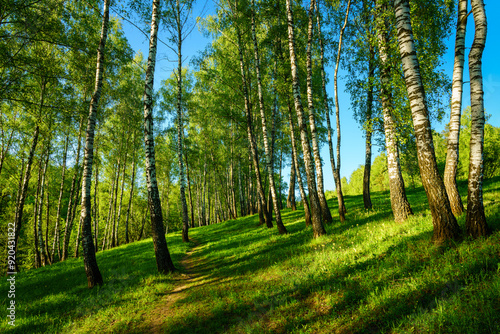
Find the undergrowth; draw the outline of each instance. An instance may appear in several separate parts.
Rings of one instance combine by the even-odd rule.
[[[65,332],[78,333],[109,332],[141,333],[151,331],[152,310],[159,308],[182,277],[180,262],[190,248],[195,265],[190,269],[203,278],[184,290],[166,315],[161,330],[168,333],[500,333],[500,177],[485,182],[484,197],[486,217],[494,232],[490,237],[473,240],[465,237],[460,241],[437,245],[431,243],[432,223],[423,189],[408,190],[408,197],[415,214],[402,224],[393,221],[387,192],[372,193],[373,211],[364,211],[361,196],[346,196],[347,220],[342,224],[335,218],[336,210],[332,209],[334,223],[326,226],[328,235],[313,240],[311,228],[306,228],[302,211],[283,210],[281,215],[290,234],[280,236],[276,230],[258,226],[258,216],[251,216],[215,225],[190,230],[190,236],[196,243],[182,244],[180,233],[169,234],[167,241],[174,261],[180,268],[180,273],[163,276],[156,274],[153,246],[150,239],[98,253],[97,259],[105,281],[105,285],[88,291],[82,260],[77,259],[18,274],[16,278],[16,328],[10,328],[4,316],[0,325],[0,332],[9,329],[14,333],[34,333]],[[6,309],[8,284],[3,279],[0,286],[3,300],[2,309]],[[464,230],[465,215],[457,219]],[[330,209],[337,203],[330,201]]]

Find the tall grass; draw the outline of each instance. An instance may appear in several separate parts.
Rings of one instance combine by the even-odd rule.
[[[189,248],[189,272],[181,268],[180,273],[166,276],[157,276],[151,239],[99,253],[98,262],[105,278],[105,286],[87,291],[82,261],[74,260],[18,274],[16,289],[16,326],[13,332],[24,333],[70,332],[75,333],[109,332],[142,333],[154,330],[152,323],[161,319],[161,332],[169,333],[500,333],[500,177],[486,182],[484,193],[485,210],[489,224],[495,231],[489,238],[474,240],[468,239],[439,246],[431,244],[432,224],[423,189],[415,189],[407,194],[416,215],[401,224],[393,222],[387,192],[373,193],[374,210],[364,211],[361,196],[348,196],[345,203],[348,209],[347,222],[326,225],[328,236],[312,239],[312,230],[305,227],[302,211],[283,210],[282,216],[290,234],[279,236],[276,230],[257,226],[259,217],[253,216],[190,230],[190,236],[197,243],[183,244],[179,234],[168,235],[168,241],[175,263],[179,264]],[[0,330],[10,329],[4,318]],[[463,227],[465,217],[461,216],[458,223]],[[175,291],[176,297],[172,298],[172,289],[184,285]],[[3,281],[0,286],[6,292],[7,284]],[[189,274],[192,280],[186,280],[184,274]],[[335,203],[331,201],[332,214]]]

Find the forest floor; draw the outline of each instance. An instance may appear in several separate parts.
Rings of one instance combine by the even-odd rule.
[[[392,218],[388,192],[372,193],[373,210],[364,211],[362,196],[346,196],[347,217],[344,223],[339,223],[336,210],[331,209],[335,222],[326,226],[328,235],[313,239],[311,227],[305,227],[302,210],[282,210],[282,216],[289,234],[280,236],[275,226],[272,230],[258,224],[258,215],[189,230],[191,242],[183,244],[180,232],[168,233],[167,242],[174,263],[178,269],[174,274],[162,275],[157,274],[152,241],[148,239],[117,247],[97,254],[97,260],[105,281],[103,286],[88,290],[81,259],[72,259],[50,266],[18,273],[16,277],[16,327],[10,327],[5,316],[0,322],[0,332],[25,333],[328,333],[500,333],[500,177],[485,181],[484,199],[487,221],[494,231],[491,236],[474,240],[467,238],[442,245],[431,244],[432,222],[425,195],[421,188],[409,189],[407,195],[415,214],[403,223],[395,223]],[[6,309],[8,282],[2,279],[0,285],[2,308]],[[459,191],[466,195],[466,183],[461,182]],[[457,219],[464,231],[465,214]],[[330,208],[335,208],[336,199],[329,199]]]
[[[187,295],[186,292],[191,289],[196,289],[198,283],[203,282],[206,277],[204,273],[205,265],[201,259],[195,255],[199,245],[197,241],[191,238],[191,241],[196,245],[189,250],[179,263],[177,268],[180,272],[176,275],[175,288],[163,297],[157,301],[157,305],[144,319],[143,327],[150,333],[163,333],[162,329],[162,325],[170,319],[175,313],[175,304],[180,300],[185,299]]]

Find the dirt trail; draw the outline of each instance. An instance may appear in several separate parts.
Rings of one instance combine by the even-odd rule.
[[[203,281],[206,277],[203,271],[203,265],[200,259],[195,257],[193,254],[199,249],[200,244],[192,238],[191,241],[195,243],[195,246],[188,251],[181,261],[179,265],[180,272],[175,274],[177,283],[174,289],[163,297],[156,308],[149,314],[148,319],[150,323],[149,326],[149,333],[162,333],[161,329],[162,325],[175,311],[173,308],[174,304],[179,300],[186,297],[186,291],[192,288],[196,288],[197,282]]]

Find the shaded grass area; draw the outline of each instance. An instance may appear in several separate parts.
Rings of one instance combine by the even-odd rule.
[[[0,332],[7,330],[12,333],[48,333],[75,332],[79,330],[83,332],[100,332],[103,324],[107,332],[118,332],[141,320],[141,312],[161,297],[165,291],[171,291],[175,283],[175,275],[159,276],[157,272],[152,240],[150,239],[97,253],[97,259],[105,284],[89,291],[82,259],[72,259],[53,265],[16,274],[15,304],[16,308],[16,327],[7,324],[7,319],[4,315],[0,324]],[[169,238],[169,247],[174,262],[178,263],[191,245],[181,243],[180,235],[172,234]],[[2,309],[6,309],[8,303],[6,278],[3,278],[0,285]]]
[[[423,189],[408,190],[408,197],[415,215],[402,224],[393,223],[388,192],[372,193],[373,210],[365,212],[361,196],[346,196],[347,221],[338,223],[335,199],[329,202],[335,222],[327,227],[328,236],[312,239],[312,230],[305,227],[302,211],[283,210],[282,217],[290,233],[281,237],[275,228],[258,227],[258,216],[253,216],[190,230],[190,236],[198,243],[192,254],[191,273],[202,277],[181,291],[163,322],[161,330],[168,333],[500,333],[500,177],[485,182],[484,201],[488,222],[495,232],[486,239],[473,240],[466,238],[462,241],[439,246],[431,244],[432,223]],[[18,274],[16,288],[17,326],[13,332],[25,333],[46,332],[110,332],[142,333],[151,331],[151,311],[162,305],[185,271],[182,267],[179,274],[160,276],[156,274],[152,241],[146,240],[98,254],[99,264],[105,278],[105,285],[100,289],[87,290],[82,261],[72,260],[49,267]],[[179,233],[168,236],[169,247],[176,265],[193,244],[182,244]],[[458,223],[464,228],[465,216],[461,216]],[[3,318],[0,331],[9,327]],[[4,280],[0,286],[4,292],[7,287]]]

